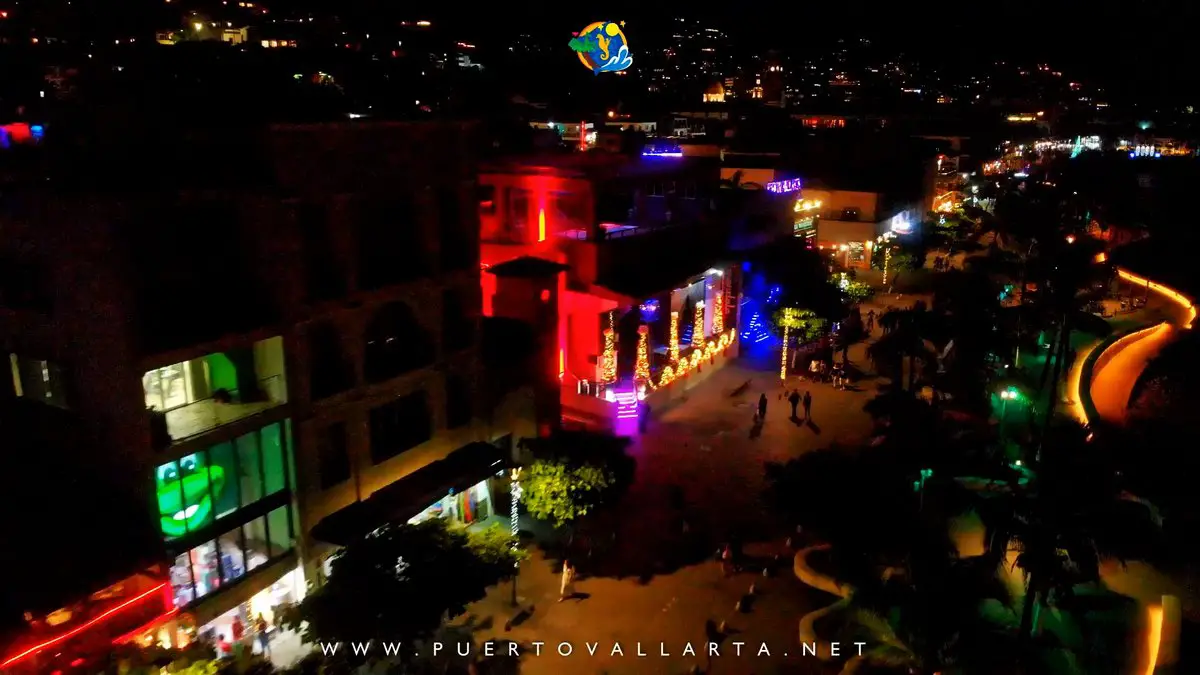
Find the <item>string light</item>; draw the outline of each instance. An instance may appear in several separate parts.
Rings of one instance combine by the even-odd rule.
[[[691,338],[691,344],[693,348],[699,348],[703,346],[704,342],[704,303],[701,301],[696,303],[692,335]]]
[[[716,340],[710,341],[702,348],[697,348],[690,351],[687,357],[681,359],[673,370],[669,365],[661,372],[657,388],[662,388],[684,377],[690,372],[698,367],[703,360],[713,360],[718,353],[723,353],[736,339],[736,329],[721,334]]]
[[[669,332],[669,356],[671,364],[675,364],[679,362],[679,313],[673,310],[670,317]]]
[[[718,291],[713,298],[713,308],[712,329],[713,335],[718,335],[724,332],[723,315],[724,310],[723,299],[723,292]]]
[[[636,382],[648,382],[650,378],[649,349],[649,330],[647,325],[643,324],[638,327],[639,338],[638,342],[634,376]]]
[[[782,342],[780,376],[781,380],[786,380],[788,359],[789,331],[789,324],[792,317],[792,308],[784,308],[784,329]]]
[[[604,340],[604,348],[602,356],[601,371],[601,379],[603,383],[610,384],[616,381],[617,361],[615,333],[612,327],[604,330],[603,334]]]

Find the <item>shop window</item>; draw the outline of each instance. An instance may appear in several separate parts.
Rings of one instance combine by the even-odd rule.
[[[263,516],[249,522],[242,526],[244,541],[244,549],[247,573],[264,564],[270,559],[270,547],[267,535],[266,517]]]
[[[432,436],[432,424],[427,395],[423,390],[399,398],[391,402],[373,409],[369,412],[370,453],[373,463],[377,464],[430,440]]]
[[[189,552],[185,552],[177,556],[169,572],[173,595],[173,599],[175,607],[183,607],[195,599]]]
[[[660,182],[652,182],[649,187],[649,191],[648,196],[655,197],[659,197],[664,196],[664,184]]]
[[[239,437],[236,442],[239,467],[239,478],[241,505],[245,507],[258,501],[264,497],[262,471],[258,449],[258,435],[256,431]]]
[[[271,495],[283,490],[287,487],[287,468],[284,461],[284,450],[281,424],[275,423],[263,428],[261,432],[261,440],[262,464],[265,481],[265,495]]]
[[[351,466],[348,452],[346,432],[346,425],[341,422],[336,422],[318,431],[317,436],[318,474],[319,485],[322,490],[327,489],[347,481],[351,476]]]
[[[529,214],[531,193],[527,190],[520,188],[506,188],[506,198],[507,210],[505,222],[506,236],[501,238],[513,243],[525,243],[533,239],[528,235],[529,229]]]
[[[269,537],[269,550],[271,559],[280,556],[294,548],[294,540],[291,529],[291,520],[288,513],[288,507],[284,506],[271,511],[267,517],[267,525]]]
[[[223,495],[230,478],[225,467],[207,465],[206,453],[201,452],[185,456],[177,461],[165,463],[156,469],[156,496],[159,510],[161,531],[169,539],[179,537],[189,532],[196,531],[212,522],[214,518],[214,494]]]
[[[218,544],[220,555],[221,575],[223,582],[230,582],[245,575],[246,571],[245,560],[242,543],[242,529],[240,527],[218,537]]]
[[[208,450],[208,458],[211,474],[211,469],[219,467],[222,479],[218,481],[210,481],[213,493],[215,518],[221,518],[234,512],[239,506],[239,484],[234,479],[239,468],[233,442],[225,442],[213,447]]]
[[[473,415],[473,410],[471,392],[469,387],[462,377],[450,374],[446,376],[445,384],[446,394],[446,426],[450,429],[460,428],[469,424]]]
[[[396,301],[383,306],[375,312],[364,334],[364,374],[369,383],[378,383],[432,364],[434,359],[433,345],[426,332],[417,320],[407,303]]]
[[[189,554],[191,560],[195,591],[195,599],[200,599],[220,587],[221,582],[216,543],[212,541],[208,541],[192,549]]]
[[[50,361],[22,357],[15,354],[9,354],[12,385],[15,396],[37,401],[65,409],[69,407],[66,394],[66,382],[65,375],[61,367]]]
[[[683,193],[683,198],[686,199],[693,200],[697,198],[697,187],[695,182],[688,182],[684,184]]]

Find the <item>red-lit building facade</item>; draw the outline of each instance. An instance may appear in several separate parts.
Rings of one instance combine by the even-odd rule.
[[[496,267],[518,259],[538,258],[560,264],[554,289],[545,289],[530,303],[555,299],[557,358],[546,367],[556,370],[562,385],[562,418],[588,426],[608,426],[636,416],[635,409],[691,385],[674,382],[736,355],[737,299],[740,295],[740,267],[729,260],[728,246],[732,233],[728,220],[718,207],[719,165],[714,161],[668,156],[629,157],[588,153],[483,167],[480,177],[481,260],[484,314],[493,315],[498,282],[509,276],[506,272],[490,273]]]

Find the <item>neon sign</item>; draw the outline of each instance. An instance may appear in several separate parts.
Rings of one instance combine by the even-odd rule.
[[[620,72],[630,67],[632,62],[626,38],[622,29],[624,22],[594,22],[575,34],[568,46],[575,52],[583,65],[597,75],[603,72]]]
[[[778,194],[782,194],[800,191],[803,182],[799,179],[788,179],[788,180],[768,182],[765,188],[767,191]]]

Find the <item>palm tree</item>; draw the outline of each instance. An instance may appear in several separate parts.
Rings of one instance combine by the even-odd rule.
[[[925,335],[932,321],[931,315],[924,302],[917,302],[912,309],[888,311],[880,319],[880,323],[888,329],[883,336],[867,347],[867,355],[879,370],[891,370],[893,385],[898,388],[905,388],[903,374],[903,360],[907,357],[909,361],[909,368],[907,389],[911,391],[915,387],[917,369],[916,362],[918,357],[924,365],[935,362],[933,351],[925,344]]]

